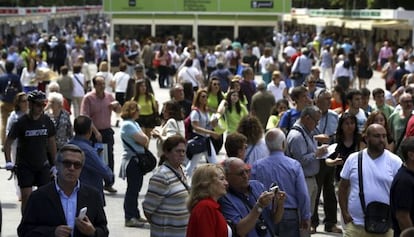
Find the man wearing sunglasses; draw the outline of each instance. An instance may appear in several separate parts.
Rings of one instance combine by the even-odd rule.
[[[16,159],[16,164],[17,168],[16,173],[21,192],[22,205],[21,209],[24,213],[25,206],[34,186],[40,187],[50,182],[50,172],[55,173],[56,142],[55,139],[56,130],[54,125],[50,118],[43,113],[46,102],[46,96],[43,92],[35,90],[28,93],[29,112],[18,119],[11,129],[7,137],[4,149],[7,169],[13,169],[14,165],[11,161],[10,153],[12,144],[14,140],[18,139]]]
[[[241,159],[232,157],[226,159],[223,164],[224,169],[229,188],[226,195],[219,199],[221,210],[226,219],[232,222],[234,230],[238,236],[248,236],[252,237],[265,236],[267,237],[274,236],[274,224],[279,222],[283,214],[283,209],[284,201],[286,197],[285,193],[277,190],[267,191],[262,183],[256,180],[249,180],[250,176],[250,167]]]
[[[20,224],[17,231],[19,236],[99,236],[101,237],[108,236],[107,221],[100,193],[90,186],[83,184],[78,180],[85,162],[85,156],[82,150],[78,146],[71,144],[66,144],[60,150],[57,156],[57,162],[56,166],[58,171],[56,180],[40,188],[32,193],[28,202]],[[81,209],[86,208],[86,215],[82,217],[79,214]]]

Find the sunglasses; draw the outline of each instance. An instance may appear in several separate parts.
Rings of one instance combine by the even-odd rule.
[[[241,171],[237,173],[232,173],[228,175],[233,175],[241,177],[245,175],[249,175],[251,170],[249,169],[245,169],[241,170]]]
[[[59,163],[62,163],[65,168],[71,168],[72,166],[76,169],[80,169],[83,165],[82,162],[78,161],[73,162],[69,160],[64,160]]]

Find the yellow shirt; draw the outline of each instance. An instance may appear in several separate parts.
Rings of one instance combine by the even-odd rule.
[[[153,108],[153,104],[155,107],[155,100],[153,95],[151,94],[150,93],[151,98],[150,100],[146,100],[146,96],[145,94],[143,95],[139,95],[138,101],[137,102],[140,107],[140,115],[146,116],[147,115],[151,115],[154,113]]]

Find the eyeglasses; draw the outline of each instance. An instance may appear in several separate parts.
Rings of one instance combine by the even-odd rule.
[[[64,160],[59,163],[62,163],[65,168],[71,168],[72,166],[76,169],[80,169],[83,165],[82,162],[78,161],[75,161],[73,162],[69,160]]]
[[[212,83],[213,86],[220,86],[220,84],[218,83]]]
[[[233,175],[241,177],[245,175],[249,175],[251,170],[249,169],[244,169],[239,172],[237,173],[230,173],[227,175]]]
[[[317,125],[319,122],[320,121],[311,116],[308,117],[311,118]]]

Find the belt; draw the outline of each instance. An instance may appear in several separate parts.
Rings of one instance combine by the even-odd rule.
[[[296,211],[299,209],[295,208],[284,208],[285,211]]]
[[[305,178],[310,179],[310,178],[314,178],[316,176],[305,176]]]

